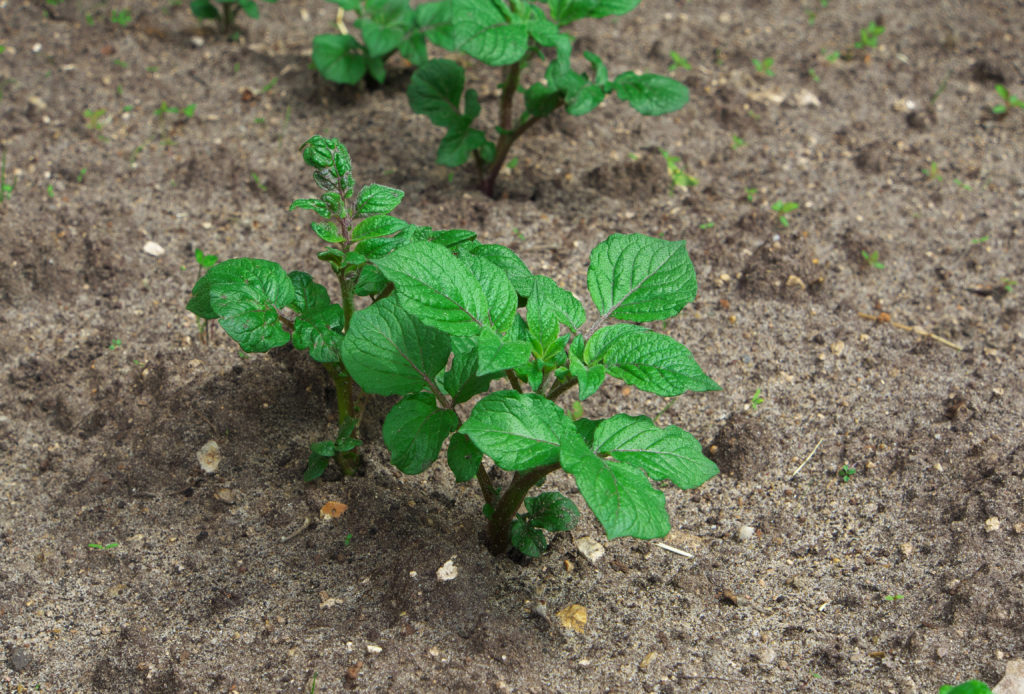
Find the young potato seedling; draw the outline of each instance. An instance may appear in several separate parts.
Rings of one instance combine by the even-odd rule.
[[[477,90],[465,88],[465,70],[460,62],[439,58],[425,63],[413,74],[407,93],[411,108],[447,131],[438,150],[437,162],[446,166],[460,166],[472,158],[476,166],[480,190],[494,198],[496,179],[513,143],[539,121],[563,107],[569,115],[581,116],[595,109],[607,95],[613,93],[643,115],[662,115],[682,108],[689,101],[688,87],[668,77],[628,71],[612,79],[602,58],[585,50],[582,55],[590,68],[581,73],[572,66],[574,37],[562,31],[576,20],[626,14],[639,5],[639,0],[536,1],[528,0],[441,0],[424,4],[445,27],[427,32],[427,39],[448,51],[460,52],[487,65],[502,68],[496,140],[473,124],[482,111]],[[543,79],[528,85],[521,84],[526,70],[534,59],[544,64]],[[521,106],[515,106],[521,93]]]
[[[690,351],[672,337],[639,324],[672,319],[696,297],[696,274],[683,242],[614,233],[591,252],[586,282],[596,314],[589,319],[580,300],[547,277],[532,274],[514,252],[504,246],[479,243],[470,231],[420,228],[389,215],[402,198],[401,190],[370,184],[356,193],[348,153],[338,141],[316,136],[303,145],[303,155],[324,195],[297,201],[291,207],[315,211],[325,221],[313,222],[313,230],[330,246],[317,256],[329,264],[340,284],[341,304],[333,303],[326,289],[304,272],[286,273],[276,262],[242,257],[216,264],[196,283],[188,308],[203,318],[216,319],[245,352],[264,351],[290,343],[323,364],[334,379],[338,394],[339,437],[314,444],[305,479],[316,479],[332,459],[353,472],[361,393],[401,397],[384,419],[382,436],[394,466],[408,474],[421,474],[436,461],[447,443],[447,463],[458,482],[477,481],[483,497],[488,548],[497,555],[512,545],[527,556],[538,556],[547,546],[546,534],[574,527],[580,514],[572,501],[556,491],[530,493],[559,469],[573,477],[578,491],[611,538],[626,536],[646,539],[664,536],[671,529],[663,492],[651,483],[665,480],[682,489],[695,488],[719,472],[693,436],[676,426],[658,427],[649,417],[619,414],[600,420],[569,416],[557,400],[575,388],[581,401],[595,394],[609,376],[661,397],[720,389],[699,367]]]

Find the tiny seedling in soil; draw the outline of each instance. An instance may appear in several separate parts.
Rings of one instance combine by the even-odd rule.
[[[486,508],[486,544],[497,555],[511,545],[527,556],[538,556],[547,546],[546,533],[572,529],[580,514],[573,501],[555,491],[529,495],[553,472],[567,472],[610,538],[628,536],[644,539],[663,537],[671,529],[664,493],[651,483],[666,480],[683,489],[695,488],[718,473],[717,466],[703,455],[700,442],[678,426],[657,427],[649,417],[618,414],[602,420],[571,417],[557,401],[574,388],[582,401],[596,393],[609,376],[662,397],[720,389],[701,369],[688,349],[670,336],[639,324],[673,319],[696,297],[696,274],[683,241],[667,241],[636,234],[614,234],[592,249],[586,281],[595,312],[590,321],[580,300],[546,276],[534,275],[508,247],[480,243],[473,232],[415,226],[390,215],[404,195],[396,189],[370,183],[357,192],[347,150],[337,140],[316,136],[303,144],[302,155],[323,195],[294,201],[292,208],[314,211],[321,219],[311,227],[328,246],[316,256],[329,265],[340,285],[340,305],[307,272],[286,273],[276,262],[240,257],[214,265],[195,285],[187,308],[202,318],[213,319],[247,352],[264,352],[290,343],[324,365],[336,384],[339,436],[313,444],[304,479],[317,479],[333,459],[347,474],[356,471],[357,432],[365,395],[401,396],[384,419],[381,435],[393,465],[409,475],[427,471],[448,441],[447,463],[457,482],[478,482]],[[485,454],[497,468],[483,463]]]
[[[675,51],[670,52],[671,63],[669,73],[673,72],[677,69],[689,70],[692,69],[692,65],[687,59],[680,56],[680,54]]]
[[[132,18],[129,10],[111,10],[110,19],[112,23],[125,27],[130,23]]]
[[[194,115],[196,108],[195,102],[184,107],[173,107],[168,105],[166,101],[162,101],[160,106],[154,110],[154,115],[159,119],[163,118],[166,114],[182,115],[186,119],[190,118]]]
[[[985,236],[974,238],[970,240],[969,245],[979,245],[988,242],[990,239],[990,235],[985,235]]]
[[[251,179],[256,188],[262,192],[267,192],[267,186],[261,182],[260,177],[257,173],[253,172],[251,174]]]
[[[765,398],[762,394],[761,388],[757,388],[754,394],[750,400],[750,407],[751,411],[756,411],[760,405],[761,405],[765,402]]]
[[[971,185],[965,182],[958,178],[952,179],[954,184],[966,192],[970,192],[972,189]]]
[[[90,549],[97,550],[109,550],[117,548],[120,545],[116,542],[106,543],[108,544],[95,543],[91,543],[86,546]]]
[[[744,139],[737,135],[731,135],[731,147],[734,151],[746,145],[746,143]]]
[[[799,209],[799,203],[795,202],[778,200],[771,205],[771,209],[776,213],[779,224],[783,227],[789,227],[789,220],[787,216],[789,213]]]
[[[754,203],[755,201],[755,197],[758,191],[757,187],[748,187],[744,189],[746,198],[749,202]]]
[[[873,250],[869,253],[867,250],[862,250],[861,253],[863,260],[871,267],[877,269],[884,269],[885,267],[884,263],[880,261],[878,250]]]
[[[192,0],[190,7],[193,16],[200,20],[205,19],[216,20],[221,35],[228,36],[234,35],[237,39],[236,17],[239,10],[254,19],[259,19],[259,8],[255,0],[216,0],[216,5],[209,0]],[[272,3],[277,0],[263,0]],[[219,11],[217,5],[221,6]]]
[[[927,167],[921,169],[922,174],[930,181],[939,182],[943,181],[943,177],[939,170],[938,164],[935,161],[931,161]]]
[[[1003,115],[1007,113],[1009,109],[1015,107],[1024,111],[1024,100],[1010,93],[1005,85],[999,84],[995,86],[995,90],[1002,101],[1002,103],[992,107],[992,113],[996,115]]]
[[[55,197],[55,189],[52,183],[47,185],[46,192],[47,196],[51,199]]]
[[[123,344],[120,339],[115,338],[111,342],[107,349],[113,351],[119,348]]]
[[[450,23],[427,33],[427,38],[445,51],[456,52],[502,70],[495,139],[473,125],[482,110],[478,91],[466,88],[464,57],[461,62],[444,59],[430,60],[418,68],[411,78],[407,93],[411,108],[446,130],[438,151],[437,162],[446,166],[460,166],[472,158],[476,166],[480,190],[494,198],[495,182],[512,145],[536,123],[563,108],[569,115],[578,116],[591,112],[612,92],[642,115],[661,115],[681,109],[689,100],[689,90],[684,84],[665,76],[627,71],[612,79],[602,58],[586,50],[579,61],[573,60],[575,38],[562,30],[578,20],[625,14],[634,9],[640,0],[617,2],[555,2],[547,4],[530,0],[442,0],[421,5]],[[541,70],[529,70],[534,59],[542,64],[543,78],[528,85],[523,84],[523,75],[540,75]],[[573,67],[586,61],[582,72]]]
[[[987,684],[979,680],[970,680],[957,685],[942,685],[939,690],[939,694],[992,694],[992,691]]]
[[[80,184],[84,182],[87,172],[87,168],[83,167],[79,172],[76,178],[76,182]]]
[[[847,482],[858,472],[855,468],[849,465],[845,464],[838,470],[838,475],[842,482]]]
[[[701,230],[707,230],[715,227],[715,222],[710,220],[700,224],[698,228]]]
[[[83,117],[86,122],[86,128],[92,130],[101,131],[104,125],[100,121],[106,114],[106,110],[102,108],[98,108],[96,109],[85,109],[83,112]]]
[[[7,182],[6,151],[0,157],[0,204],[11,198],[15,184]]]
[[[905,597],[901,594],[893,594],[882,597],[884,600],[892,602],[901,600]]]
[[[752,59],[752,62],[757,72],[767,77],[774,77],[775,75],[772,69],[774,62],[774,58],[768,58],[762,59]]]
[[[872,21],[868,26],[860,29],[860,38],[854,44],[854,48],[858,50],[866,50],[878,46],[878,40],[885,31],[884,26],[879,25]]]
[[[662,156],[665,161],[668,173],[673,182],[674,186],[681,188],[696,187],[699,183],[698,179],[688,174],[683,166],[681,166],[681,157],[671,155],[664,150],[660,150]]]

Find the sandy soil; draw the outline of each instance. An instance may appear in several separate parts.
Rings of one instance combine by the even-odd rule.
[[[611,101],[586,118],[557,117],[518,143],[495,202],[472,190],[469,170],[451,173],[433,162],[440,131],[407,107],[401,64],[383,90],[336,89],[308,69],[311,37],[329,30],[336,7],[307,0],[268,5],[237,44],[200,30],[181,2],[1,1],[0,142],[12,191],[0,212],[0,687],[19,692],[311,692],[363,691],[428,692],[926,692],[973,677],[998,682],[1010,659],[1024,656],[1024,347],[1024,275],[1024,110],[993,117],[996,82],[1024,95],[1024,4],[1014,0],[872,2],[649,0],[628,17],[578,26],[583,47],[605,56],[613,74],[629,69],[666,72],[674,50],[693,64],[673,73],[692,87],[692,102],[677,114],[648,120]],[[360,179],[402,187],[408,194],[398,213],[417,224],[475,229],[485,241],[509,244],[532,266],[583,295],[588,251],[611,232],[638,232],[686,240],[699,274],[699,300],[669,325],[724,391],[666,400],[611,386],[586,404],[587,415],[655,414],[696,434],[724,472],[699,490],[667,492],[674,529],[667,542],[694,555],[682,557],[640,540],[605,541],[591,515],[540,559],[522,565],[484,551],[479,494],[439,464],[418,477],[403,477],[388,464],[376,417],[366,423],[366,475],[302,483],[307,445],[331,431],[331,391],[322,370],[294,351],[244,356],[218,328],[205,345],[185,304],[197,273],[192,251],[271,258],[291,269],[313,269],[319,241],[287,203],[312,192],[297,147],[316,132],[347,143]],[[887,28],[876,48],[833,61],[872,20]],[[680,157],[698,186],[674,189],[658,148]],[[224,454],[216,475],[201,473],[195,452],[212,438]],[[496,73],[475,67],[470,73],[493,119]],[[588,611],[582,634],[563,627],[555,613],[576,603]],[[591,564],[574,544],[585,535],[601,540],[608,553]],[[314,520],[328,499],[349,505],[332,524]],[[783,228],[769,206],[779,200],[800,203]],[[773,78],[756,73],[751,60],[774,57]],[[434,574],[450,558],[459,577],[443,583]],[[112,9],[131,12],[127,27],[110,22]],[[155,114],[162,102],[195,115]],[[158,258],[142,251],[151,240],[167,251]],[[578,499],[567,479],[550,482]]]

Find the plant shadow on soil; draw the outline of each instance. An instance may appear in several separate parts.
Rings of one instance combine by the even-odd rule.
[[[432,163],[440,133],[408,109],[400,84],[378,90],[335,89],[305,69],[310,37],[333,24],[333,5],[302,1],[311,21],[297,21],[294,5],[264,4],[241,45],[222,42],[197,28],[185,6],[131,0],[126,28],[101,20],[109,8],[68,0],[55,5],[7,7],[0,56],[0,143],[13,189],[0,214],[0,684],[49,692],[309,691],[315,672],[318,691],[924,692],[977,676],[993,685],[1024,651],[1024,518],[1021,282],[1024,113],[991,115],[997,82],[1020,95],[1024,74],[1007,56],[1024,54],[1021,8],[1010,3],[831,3],[813,18],[792,2],[646,2],[626,18],[580,25],[581,41],[616,69],[669,70],[671,50],[688,57],[692,102],[677,114],[647,120],[612,102],[584,118],[555,117],[515,145],[519,164],[500,177],[496,202],[471,191],[468,170],[449,171]],[[408,193],[397,213],[415,223],[477,230],[485,242],[508,244],[538,272],[585,296],[588,252],[608,234],[637,232],[686,241],[698,272],[699,300],[664,328],[687,344],[724,392],[664,400],[612,385],[584,403],[587,417],[646,413],[694,432],[724,472],[697,491],[666,490],[674,531],[665,541],[694,555],[686,558],[635,540],[606,541],[590,515],[539,559],[519,564],[484,551],[480,495],[437,464],[418,477],[403,477],[390,466],[378,432],[386,403],[372,404],[363,427],[365,471],[355,478],[301,482],[308,444],[330,435],[333,392],[319,366],[286,349],[244,358],[217,327],[206,344],[184,306],[196,274],[192,251],[276,259],[287,269],[311,270],[319,242],[287,204],[311,191],[297,149],[315,132],[339,138],[349,147],[359,180],[400,186]],[[881,12],[886,29],[875,49],[832,62]],[[673,188],[661,150],[680,158],[697,186]],[[224,456],[215,475],[201,472],[195,452],[212,438]],[[470,69],[488,118],[497,108],[488,72]],[[574,544],[586,534],[602,540],[608,554],[592,565]],[[582,634],[562,625],[556,613],[573,604],[588,610]],[[152,115],[161,103],[198,106],[192,118]],[[801,203],[783,227],[769,207],[779,199]],[[750,59],[775,57],[773,79],[755,74]],[[318,520],[327,500],[349,507],[336,521]],[[547,483],[581,502],[571,480],[555,474]],[[457,578],[440,582],[435,573],[451,559]],[[147,240],[167,250],[159,258],[142,252]],[[98,130],[82,115],[99,108]]]

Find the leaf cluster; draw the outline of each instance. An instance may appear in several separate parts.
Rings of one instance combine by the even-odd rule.
[[[501,551],[511,542],[527,555],[536,555],[546,546],[545,533],[572,528],[579,514],[572,502],[553,491],[528,498],[530,490],[558,468],[569,474],[610,537],[660,538],[670,530],[663,492],[652,483],[666,481],[684,489],[698,486],[718,472],[694,437],[676,426],[659,427],[648,417],[619,414],[603,420],[570,417],[555,400],[575,386],[582,401],[594,394],[609,377],[663,397],[718,389],[682,343],[638,323],[664,321],[675,316],[696,297],[696,276],[684,242],[615,233],[591,251],[587,288],[598,315],[588,318],[580,300],[547,277],[532,274],[522,260],[507,247],[480,243],[472,232],[417,227],[390,215],[402,198],[402,191],[370,183],[356,192],[347,151],[336,141],[317,136],[304,145],[303,156],[325,194],[295,201],[291,208],[312,210],[322,219],[311,227],[330,246],[319,254],[339,279],[342,297],[339,305],[307,272],[287,272],[270,260],[240,258],[217,263],[196,283],[188,308],[202,318],[215,318],[244,351],[264,351],[290,343],[338,374],[344,374],[365,393],[400,397],[383,422],[383,440],[397,469],[416,475],[431,467],[448,443],[447,463],[459,483],[477,479],[490,512],[488,530],[491,549]],[[314,445],[306,479],[318,477],[331,459],[356,448],[356,416],[343,417],[339,405],[339,436]],[[513,479],[499,492],[482,462],[485,455]],[[356,296],[366,297],[365,308],[354,309]]]

